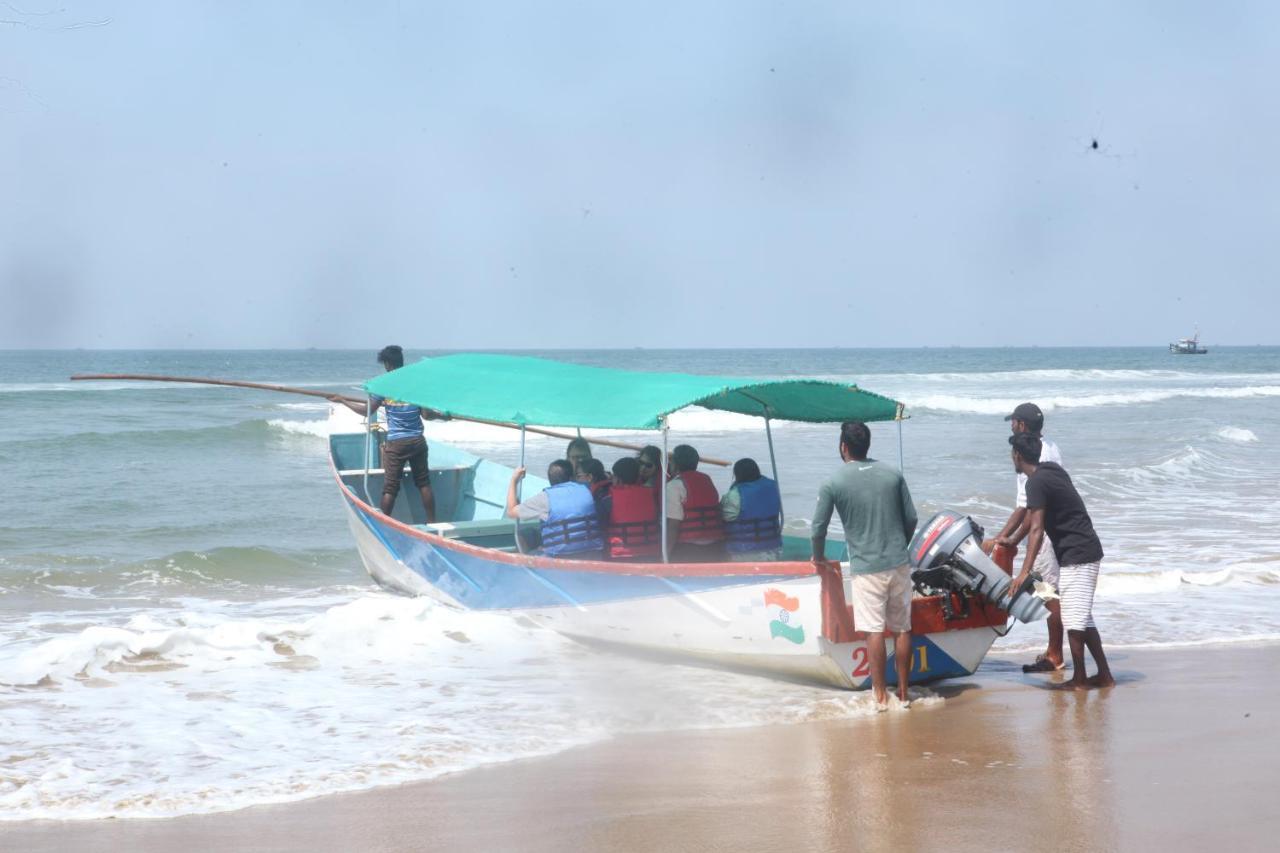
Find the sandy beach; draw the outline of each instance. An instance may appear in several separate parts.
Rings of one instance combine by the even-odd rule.
[[[17,851],[328,850],[948,850],[1039,850],[1272,849],[1280,829],[1280,811],[1269,806],[1280,752],[1280,688],[1262,678],[1280,665],[1278,645],[1115,652],[1112,664],[1121,683],[1109,692],[1071,693],[1044,689],[1052,680],[1021,675],[1013,661],[991,659],[978,676],[937,687],[946,702],[868,718],[777,727],[634,736],[545,758],[497,765],[422,783],[219,814],[171,819],[8,824],[0,829],[0,848]]]

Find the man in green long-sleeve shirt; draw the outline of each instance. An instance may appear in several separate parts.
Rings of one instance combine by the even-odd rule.
[[[827,531],[833,511],[839,512],[847,543],[855,628],[868,633],[867,645],[873,690],[879,708],[887,704],[885,639],[888,632],[895,634],[895,655],[899,700],[908,702],[907,685],[912,656],[910,625],[912,587],[906,549],[918,523],[917,515],[905,480],[897,469],[867,457],[871,438],[868,426],[855,420],[842,424],[839,448],[844,465],[821,487],[812,522],[813,561],[824,560]]]

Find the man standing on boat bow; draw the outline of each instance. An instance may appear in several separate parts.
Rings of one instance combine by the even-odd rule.
[[[825,559],[826,534],[833,510],[839,512],[847,544],[855,630],[868,632],[867,647],[875,702],[882,709],[887,705],[887,672],[886,633],[894,633],[898,699],[907,704],[909,674],[913,655],[911,639],[911,610],[912,584],[906,550],[919,520],[905,481],[898,469],[867,457],[871,440],[870,429],[862,422],[852,421],[842,424],[838,449],[844,465],[821,487],[812,523],[813,562],[820,563]]]
[[[372,412],[365,404],[353,402],[338,395],[332,395],[327,398],[332,402],[344,405],[361,416],[370,417],[381,407],[386,411],[387,434],[381,450],[384,473],[384,486],[380,501],[381,513],[391,516],[400,488],[404,465],[408,464],[422,500],[427,524],[436,521],[434,499],[429,477],[428,452],[423,425],[424,420],[445,418],[438,412],[407,403],[371,396]],[[404,366],[403,349],[396,345],[390,345],[379,351],[377,359],[387,373]]]

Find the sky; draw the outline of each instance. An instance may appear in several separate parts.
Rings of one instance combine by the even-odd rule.
[[[1276,344],[1280,123],[1280,5],[1264,2],[751,3],[220,2],[119,3],[0,1],[0,347],[370,348],[393,340],[411,348],[1076,346],[1161,345],[1198,329],[1209,344]]]

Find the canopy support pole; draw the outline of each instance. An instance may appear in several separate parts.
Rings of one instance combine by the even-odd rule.
[[[526,432],[524,424],[520,424],[520,450],[519,467],[525,467],[526,449]],[[517,552],[523,554],[524,550],[520,532],[520,520],[518,516],[513,520],[514,526],[513,536]],[[522,496],[523,478],[516,485],[516,495],[517,503],[521,502]]]
[[[373,412],[371,396],[366,395],[366,404],[365,427],[366,427],[365,440],[364,469],[362,481],[362,487],[367,503],[372,507],[372,501],[368,486],[368,482],[371,465],[372,445],[375,441],[375,434],[373,430]],[[384,478],[385,476],[385,465],[384,467]]]
[[[660,496],[661,517],[660,521],[661,535],[662,558],[664,563],[669,563],[668,548],[666,467],[668,456],[668,422],[667,417],[663,416],[661,422],[663,445],[663,451],[656,477],[658,487],[661,491]]]
[[[902,425],[904,420],[899,416],[897,419],[898,445],[899,465],[900,473],[905,473],[904,462],[903,433]]]
[[[766,407],[764,418],[765,428],[768,445],[772,472],[775,485],[778,484],[778,472],[773,442],[771,433],[770,418]],[[785,526],[785,514],[781,507],[780,501],[779,520],[781,526]]]

